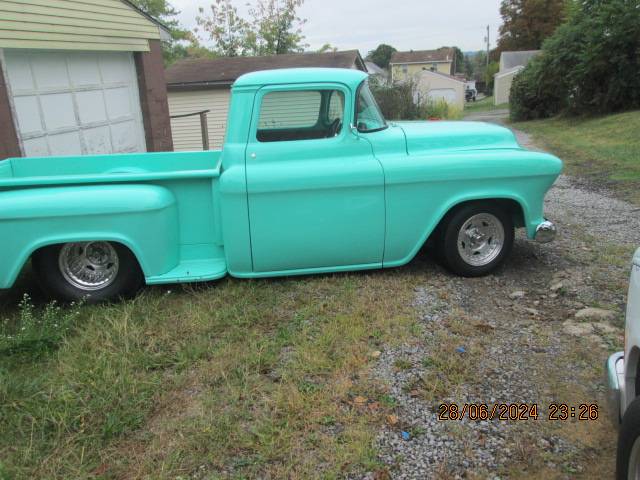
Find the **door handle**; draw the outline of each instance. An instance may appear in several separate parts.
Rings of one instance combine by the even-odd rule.
[[[256,159],[257,156],[256,153],[251,153],[250,156],[251,157],[249,158]]]

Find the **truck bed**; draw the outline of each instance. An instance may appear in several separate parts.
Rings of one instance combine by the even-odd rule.
[[[139,153],[87,156],[37,157],[14,158],[0,161],[0,190],[4,187],[37,186],[85,183],[89,184],[191,177],[219,177],[219,162],[221,150],[212,151]]]
[[[168,283],[216,279],[226,275],[226,264],[221,230],[220,207],[217,186],[220,174],[220,151],[199,151],[195,152],[170,152],[83,156],[15,158],[0,161],[0,237],[6,239],[2,249],[11,253],[0,261],[0,288],[9,288],[31,253],[44,245],[97,238],[123,243],[136,253],[148,283]]]

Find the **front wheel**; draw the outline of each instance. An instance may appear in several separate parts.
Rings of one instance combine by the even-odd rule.
[[[512,249],[514,238],[514,227],[512,217],[497,205],[482,202],[464,205],[453,212],[445,218],[437,239],[437,245],[439,256],[445,266],[454,273],[467,277],[475,277],[485,275],[496,269],[506,258]]]
[[[34,270],[44,290],[52,296],[67,301],[77,301],[81,300],[91,303],[109,300],[119,297],[133,295],[143,283],[143,276],[136,258],[126,247],[116,243],[101,241],[77,242],[46,247],[34,253],[33,262]]]

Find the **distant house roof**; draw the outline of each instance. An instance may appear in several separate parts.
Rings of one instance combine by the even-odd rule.
[[[394,52],[391,58],[390,64],[420,63],[443,62],[452,62],[454,58],[454,52],[453,48],[444,47],[436,50],[411,51],[403,52]]]
[[[424,76],[435,75],[447,78],[453,81],[455,81],[461,83],[466,83],[466,80],[455,76],[435,71],[429,70],[422,70],[416,75],[420,76]]]
[[[366,61],[365,63],[367,71],[368,71],[370,75],[376,75],[384,77],[388,77],[388,72],[380,67],[376,64],[372,62]]]
[[[500,72],[511,70],[517,67],[524,66],[535,56],[542,52],[539,50],[531,50],[529,51],[506,51],[501,53],[500,60]]]
[[[340,68],[357,69],[366,72],[366,66],[358,50],[339,52],[287,54],[257,57],[227,57],[211,59],[187,59],[178,61],[166,69],[165,76],[167,85],[170,90],[214,88],[230,86],[238,78],[244,74],[257,71],[290,68]]]

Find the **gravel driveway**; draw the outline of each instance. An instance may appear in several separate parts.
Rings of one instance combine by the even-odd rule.
[[[378,437],[383,469],[367,474],[366,478],[428,479],[433,478],[596,478],[613,478],[616,434],[608,419],[602,368],[608,352],[621,348],[629,262],[634,248],[640,244],[640,209],[603,191],[593,192],[566,176],[561,176],[546,198],[546,215],[559,226],[559,237],[553,244],[539,245],[518,237],[511,258],[497,274],[479,279],[455,278],[427,261],[424,267],[432,270],[429,280],[415,289],[415,307],[420,312],[422,330],[413,343],[382,351],[372,375],[388,387],[388,393],[397,407]],[[442,403],[469,404],[537,404],[539,419],[478,421],[439,419],[439,410]],[[565,403],[579,411],[579,404],[597,405],[598,420],[549,420],[551,403]],[[515,132],[521,145],[537,148],[524,132]],[[489,117],[475,119],[499,122],[504,114],[491,112]]]

